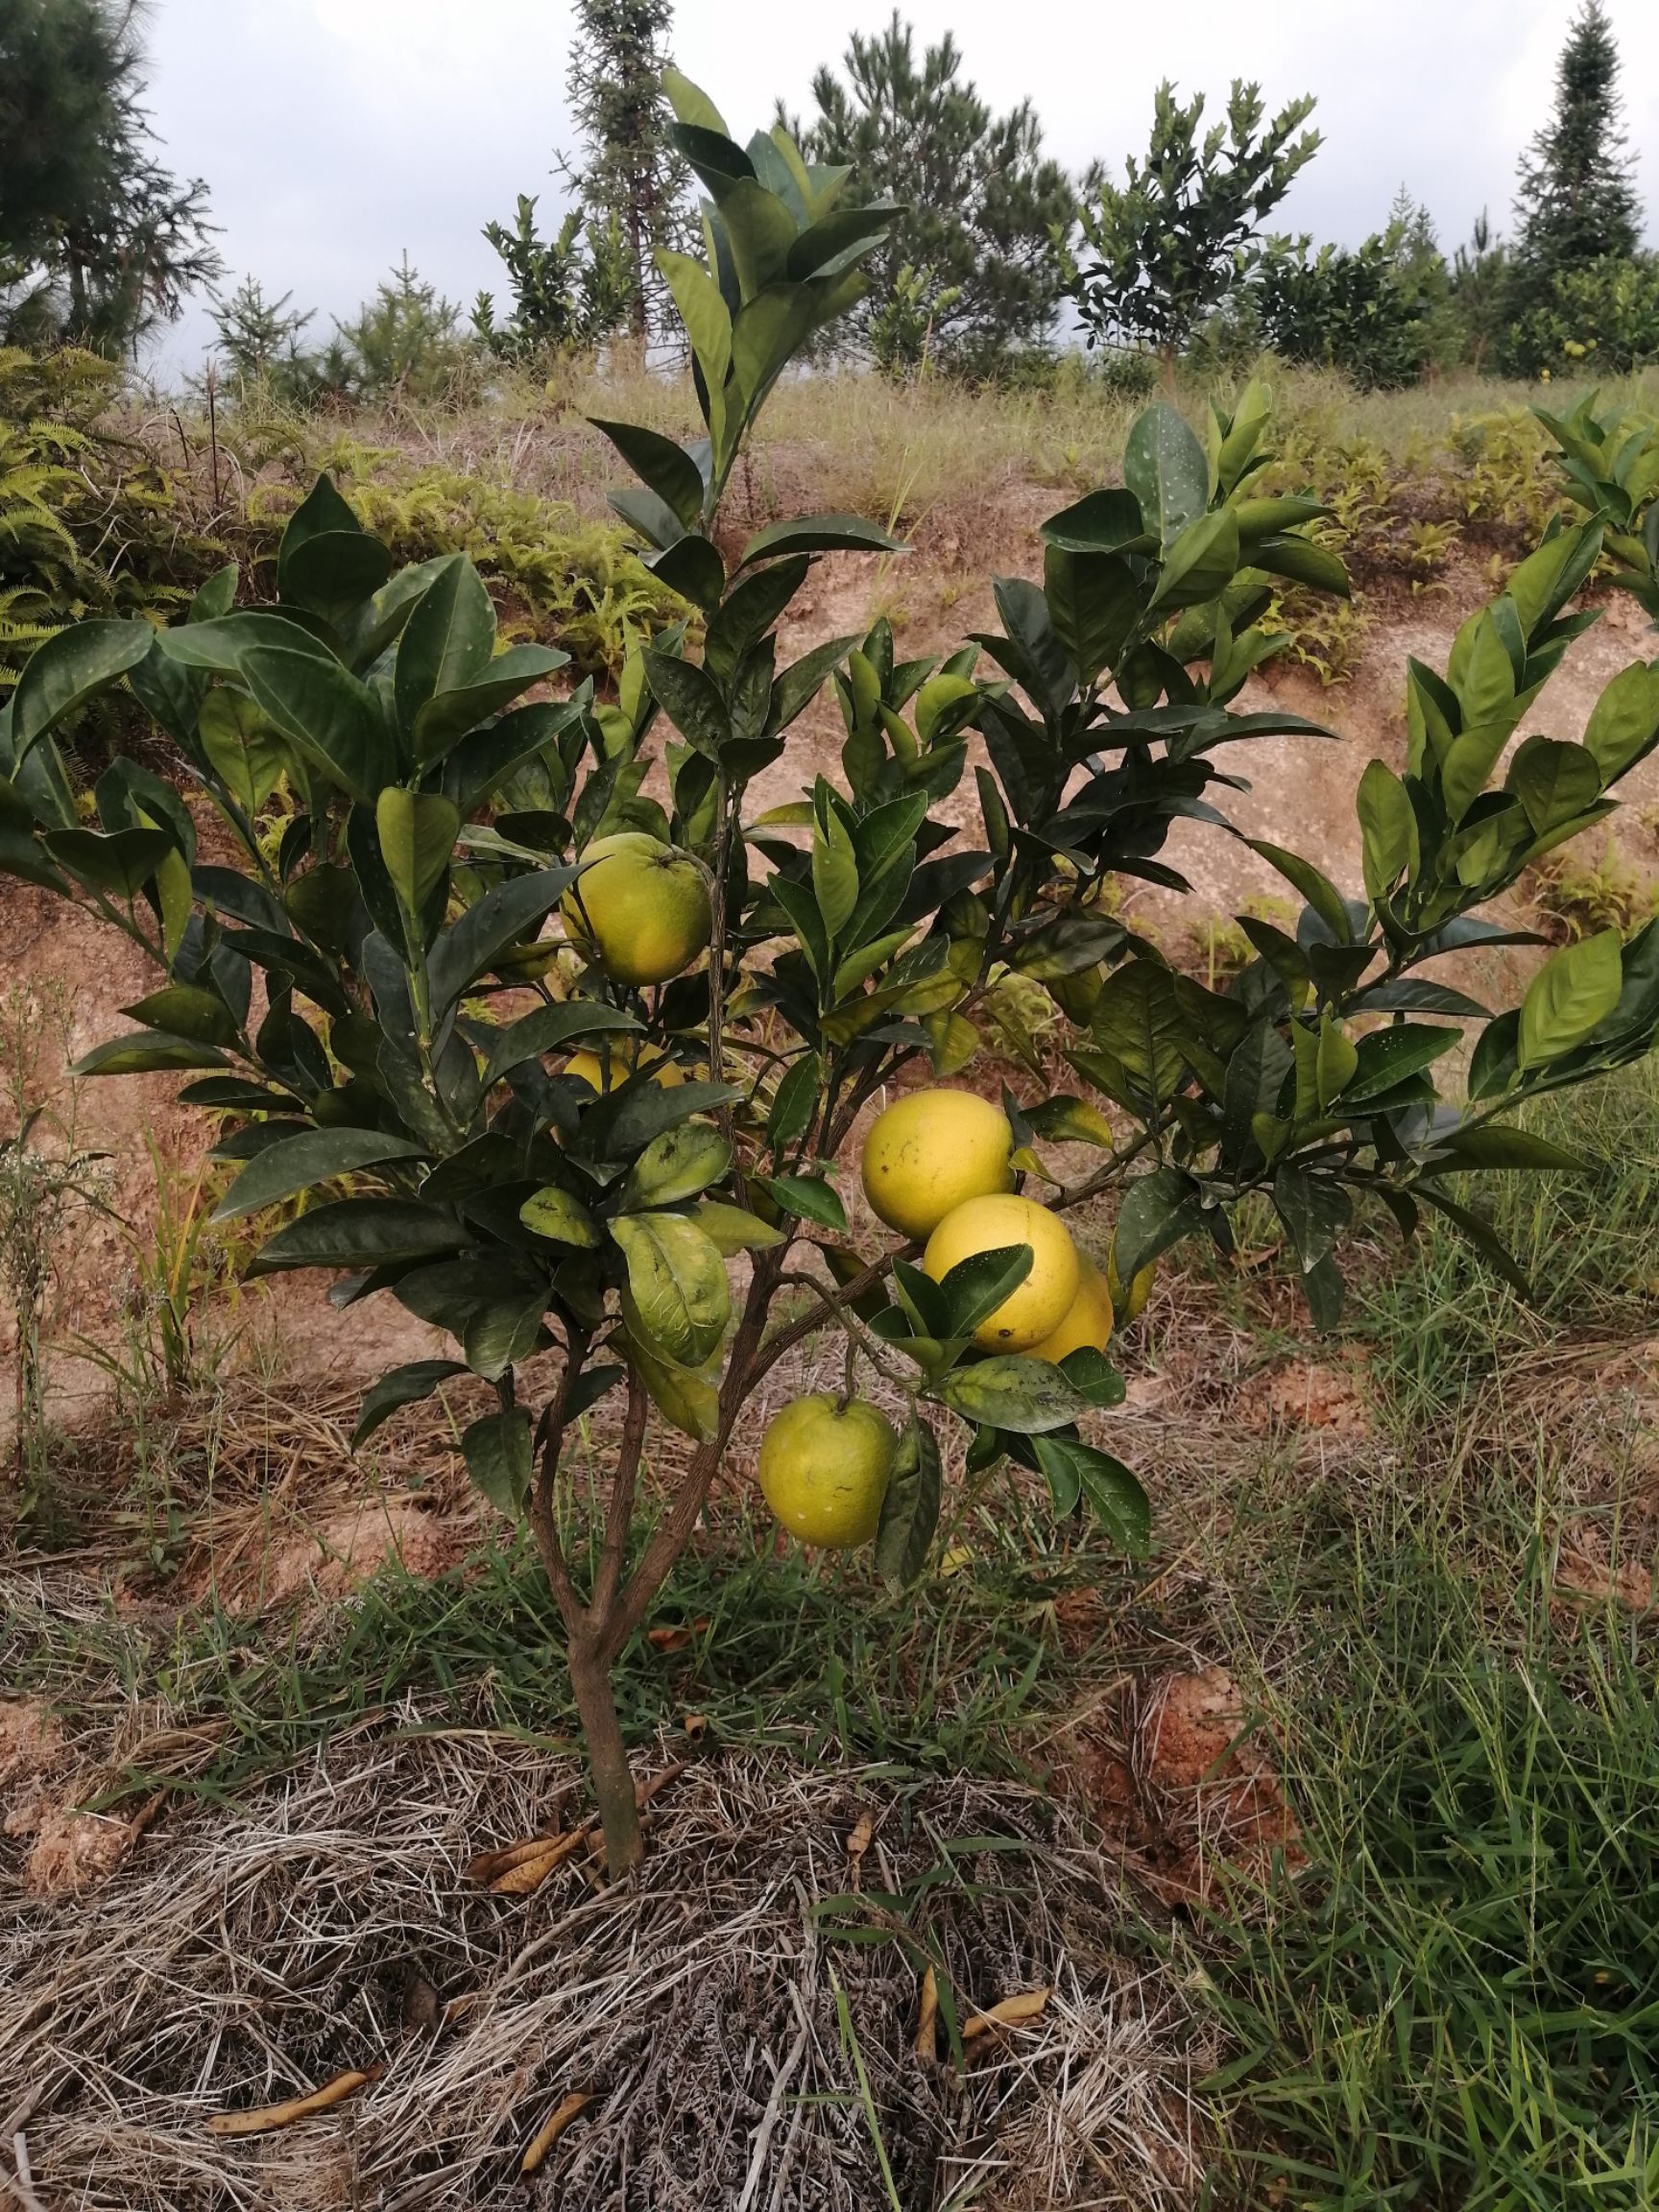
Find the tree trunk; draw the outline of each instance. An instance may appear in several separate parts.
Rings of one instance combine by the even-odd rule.
[[[583,1727],[587,1754],[597,1808],[603,1828],[609,1875],[614,1881],[634,1871],[643,1860],[643,1840],[631,1771],[622,1739],[609,1672],[598,1653],[583,1639],[572,1638],[568,1653],[569,1671]]]

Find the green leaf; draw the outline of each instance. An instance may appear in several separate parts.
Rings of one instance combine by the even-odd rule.
[[[489,672],[497,637],[494,607],[471,560],[459,552],[441,561],[433,580],[416,603],[399,638],[395,663],[394,691],[398,718],[404,730],[412,733],[421,709],[437,695],[465,690]]]
[[[472,1422],[462,1433],[461,1446],[470,1480],[498,1511],[515,1519],[520,1514],[531,1484],[533,1470],[531,1420],[526,1408],[516,1407]]]
[[[586,1207],[570,1193],[553,1185],[539,1190],[520,1205],[519,1219],[534,1234],[578,1249],[599,1249],[602,1240],[599,1229]]]
[[[1167,545],[1186,525],[1204,513],[1209,500],[1209,465],[1203,446],[1178,412],[1164,402],[1145,409],[1131,426],[1123,457],[1123,482],[1135,499],[1143,521]]]
[[[661,1132],[634,1162],[624,1185],[620,1204],[625,1213],[646,1208],[672,1206],[696,1195],[728,1174],[735,1152],[732,1141],[707,1122],[692,1120]]]
[[[717,1391],[703,1373],[666,1358],[637,1337],[629,1336],[624,1347],[630,1364],[639,1376],[658,1409],[676,1428],[699,1441],[710,1440],[717,1432],[719,1410]]]
[[[1340,1026],[1327,1017],[1320,1024],[1315,1060],[1317,1099],[1323,1109],[1343,1094],[1358,1066],[1358,1048]]]
[[[507,1026],[492,1039],[479,1087],[486,1092],[514,1069],[543,1054],[615,1033],[638,1031],[642,1025],[636,1017],[623,1010],[585,999],[573,999],[560,1004],[540,1006]]]
[[[591,424],[610,440],[642,482],[668,506],[688,533],[696,530],[705,493],[704,475],[692,456],[676,442],[647,428],[598,418],[589,418]]]
[[[353,517],[352,528],[322,531],[289,551],[285,534],[283,558],[279,562],[279,592],[285,604],[300,607],[338,626],[384,586],[392,570],[392,555],[385,544],[362,529]]]
[[[366,1129],[319,1127],[286,1139],[263,1150],[235,1180],[213,1212],[213,1221],[236,1219],[321,1183],[376,1165],[424,1157],[423,1148],[409,1139]]]
[[[48,853],[78,880],[131,902],[176,850],[172,836],[161,830],[132,828],[107,834],[84,829],[49,830],[42,841]]]
[[[821,807],[815,824],[811,858],[812,887],[817,905],[831,945],[857,906],[860,890],[858,869],[852,837],[833,806],[828,804]]]
[[[459,811],[447,799],[436,793],[411,791],[401,786],[389,785],[379,794],[374,810],[380,851],[390,878],[407,913],[413,917],[421,915],[428,899],[448,869],[461,823]]]
[[[468,1371],[463,1363],[448,1359],[433,1359],[403,1364],[381,1377],[364,1396],[349,1447],[354,1454],[382,1424],[402,1407],[428,1399],[444,1382]]]
[[[372,803],[389,778],[393,764],[389,742],[373,694],[337,661],[263,644],[242,653],[241,673],[259,707],[311,763],[360,802]]]
[[[747,541],[733,575],[760,561],[795,555],[840,551],[903,552],[909,548],[882,529],[854,514],[826,514],[779,522],[761,530]]]
[[[939,1385],[938,1396],[954,1411],[968,1421],[1019,1434],[1035,1435],[1071,1424],[1087,1409],[1087,1402],[1058,1368],[1046,1361],[1018,1355],[991,1357],[952,1372]]]
[[[1487,1123],[1459,1129],[1434,1139],[1436,1172],[1443,1168],[1466,1171],[1500,1169],[1583,1171],[1590,1164],[1581,1157],[1529,1131],[1506,1125]]]
[[[1152,608],[1173,608],[1204,603],[1218,596],[1239,566],[1239,541],[1237,517],[1230,509],[1196,516],[1168,542],[1151,604]]]
[[[249,815],[258,814],[268,801],[289,763],[288,748],[268,717],[250,695],[228,686],[215,686],[203,701],[198,717],[198,737],[209,761],[232,796]]]
[[[267,1240],[248,1271],[255,1275],[304,1267],[353,1268],[397,1264],[440,1257],[462,1248],[466,1239],[449,1213],[415,1200],[368,1196],[344,1198],[311,1209]]]
[[[690,1216],[725,1258],[745,1250],[772,1249],[787,1241],[785,1233],[742,1207],[721,1201],[703,1201]]]
[[[697,1080],[671,1087],[659,1086],[648,1075],[635,1078],[587,1109],[582,1118],[581,1142],[589,1157],[599,1160],[629,1161],[660,1133],[705,1111],[734,1101],[744,1094],[734,1086]]]
[[[1029,1243],[985,1249],[954,1264],[941,1280],[939,1286],[943,1301],[945,1329],[950,1335],[968,1339],[1030,1274],[1035,1258]]]
[[[1278,534],[1252,541],[1244,555],[1250,566],[1342,599],[1350,598],[1352,587],[1345,565],[1334,552],[1299,534]]]
[[[622,1304],[630,1334],[681,1366],[699,1367],[719,1349],[730,1315],[730,1287],[721,1257],[712,1242],[690,1219],[672,1214],[622,1214],[611,1224],[611,1233],[623,1254],[629,1274]]]
[[[466,992],[491,971],[504,952],[544,919],[579,873],[575,867],[565,867],[518,877],[490,891],[438,937],[428,961],[434,1020],[440,1017]]]
[[[819,645],[786,667],[775,680],[767,729],[773,735],[788,728],[816,698],[829,675],[859,641],[854,637],[836,637]]]
[[[208,1046],[227,1046],[234,1045],[238,1033],[236,1020],[227,1003],[214,992],[190,984],[172,984],[121,1010],[129,1018],[171,1035],[190,1038]]]
[[[1095,1408],[1111,1409],[1123,1403],[1126,1395],[1125,1377],[1107,1357],[1095,1347],[1082,1346],[1066,1356],[1059,1363],[1060,1370],[1074,1389]]]
[[[801,1141],[809,1130],[817,1102],[822,1074],[822,1061],[816,1050],[808,1050],[788,1070],[779,1084],[767,1117],[767,1137],[775,1152],[782,1153]]]
[[[467,1366],[485,1381],[497,1382],[536,1351],[541,1333],[546,1301],[545,1286],[527,1297],[519,1295],[492,1300],[480,1305],[465,1324],[462,1340]]]
[[[767,1190],[784,1211],[795,1216],[845,1234],[848,1225],[842,1201],[832,1186],[820,1177],[791,1174],[772,1176],[756,1176],[751,1179]]]
[[[1140,593],[1133,571],[1127,562],[1109,555],[1091,555],[1051,544],[1046,548],[1044,591],[1052,626],[1081,684],[1088,685],[1120,653],[1139,611]],[[978,688],[961,678],[970,694]]]
[[[942,1491],[942,1463],[937,1441],[929,1425],[914,1415],[901,1436],[895,1465],[882,1503],[875,1547],[876,1565],[890,1592],[897,1595],[917,1579],[925,1567],[938,1521]]]
[[[412,739],[417,758],[428,766],[442,760],[457,744],[534,685],[567,664],[570,656],[560,649],[525,642],[495,656],[484,677],[463,688],[439,693],[420,709],[413,725]]]
[[[732,361],[733,328],[731,316],[717,284],[698,261],[684,253],[660,250],[656,260],[667,285],[704,377],[711,407],[709,426],[717,435],[725,414],[722,397]]]
[[[77,1077],[200,1069],[222,1069],[228,1064],[223,1053],[193,1039],[168,1036],[156,1031],[144,1031],[109,1040],[96,1046],[70,1066],[68,1072]]]
[[[1619,1002],[1623,981],[1620,935],[1614,928],[1563,948],[1540,969],[1527,991],[1521,1011],[1518,1059],[1523,1071],[1541,1067],[1560,1058],[1583,1042]]]
[[[643,655],[644,670],[652,693],[672,724],[696,751],[716,761],[722,746],[732,734],[731,719],[717,686],[703,668],[679,657],[649,649]]]
[[[725,136],[729,135],[726,124],[720,112],[707,94],[671,63],[662,70],[661,81],[663,93],[668,100],[679,122]]]
[[[1455,1201],[1430,1181],[1423,1180],[1413,1186],[1413,1194],[1454,1222],[1517,1294],[1527,1304],[1536,1304],[1536,1292],[1531,1282],[1481,1215]]]
[[[1602,781],[1596,757],[1584,747],[1534,734],[1522,744],[1511,761],[1505,780],[1505,788],[1519,797],[1534,834],[1541,837],[1587,810],[1600,795]]]
[[[1198,1186],[1184,1170],[1169,1166],[1129,1182],[1119,1211],[1112,1257],[1119,1280],[1129,1284],[1149,1262],[1204,1225]]]
[[[1382,760],[1372,759],[1360,777],[1357,798],[1357,811],[1362,838],[1362,867],[1367,893],[1374,904],[1382,902],[1402,875],[1414,876],[1419,864],[1419,832],[1415,814],[1404,783]]]
[[[1659,741],[1659,666],[1648,667],[1638,661],[1618,674],[1604,689],[1591,714],[1584,734],[1584,744],[1598,763],[1603,787],[1622,776]]]
[[[149,655],[156,635],[147,620],[85,620],[57,634],[36,648],[19,676],[11,703],[11,770],[20,766],[36,743]]]
[[[1349,1112],[1368,1099],[1381,1096],[1407,1077],[1428,1068],[1461,1042],[1459,1031],[1418,1024],[1399,1023],[1369,1033],[1358,1040],[1355,1071],[1341,1094],[1344,1112]]]
[[[1279,1167],[1272,1182],[1275,1206],[1294,1245],[1304,1275],[1315,1268],[1328,1255],[1352,1219],[1352,1201],[1338,1184],[1286,1163]]]
[[[1111,1455],[1069,1437],[1043,1435],[1034,1439],[1035,1454],[1049,1482],[1057,1511],[1068,1510],[1059,1503],[1064,1495],[1086,1497],[1095,1518],[1123,1551],[1135,1557],[1144,1554],[1150,1540],[1150,1504],[1140,1482],[1127,1467]]]
[[[1113,554],[1133,546],[1139,549],[1146,535],[1146,526],[1133,492],[1114,488],[1094,492],[1040,525],[1039,534],[1045,544],[1066,552],[1087,555]]]
[[[1249,838],[1243,840],[1299,891],[1304,899],[1324,923],[1339,946],[1353,943],[1353,928],[1346,905],[1336,888],[1312,863],[1285,849],[1261,839]]]

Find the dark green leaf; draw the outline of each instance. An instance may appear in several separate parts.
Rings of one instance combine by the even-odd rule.
[[[382,1376],[364,1396],[357,1424],[351,1438],[350,1449],[355,1453],[375,1430],[402,1407],[425,1400],[445,1381],[467,1371],[462,1363],[445,1358],[406,1363]]]
[[[844,1233],[848,1225],[842,1201],[832,1186],[821,1177],[786,1174],[775,1176],[757,1176],[752,1179],[767,1190],[783,1210],[792,1215]]]
[[[530,1415],[523,1407],[516,1407],[472,1422],[462,1434],[461,1445],[470,1480],[498,1511],[515,1519],[521,1511],[532,1479],[533,1460]]]
[[[914,1415],[901,1437],[894,1470],[882,1502],[875,1548],[876,1567],[894,1596],[917,1579],[925,1567],[938,1519],[942,1488],[942,1466],[937,1441],[928,1424]]]
[[[264,1150],[237,1177],[213,1213],[215,1222],[238,1218],[325,1181],[384,1163],[423,1157],[422,1147],[407,1139],[372,1130],[349,1128],[318,1128],[304,1131]]]
[[[450,1214],[413,1200],[373,1196],[339,1199],[311,1210],[269,1238],[251,1266],[252,1275],[311,1266],[344,1268],[377,1266],[432,1258],[460,1249],[466,1239]]]
[[[1030,1274],[1035,1258],[1029,1243],[985,1249],[954,1264],[940,1281],[939,1287],[943,1298],[945,1330],[951,1335],[968,1339]]]

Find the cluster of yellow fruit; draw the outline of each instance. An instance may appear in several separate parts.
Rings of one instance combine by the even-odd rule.
[[[922,1266],[935,1282],[976,1253],[1026,1243],[1034,1254],[1030,1273],[978,1327],[974,1340],[986,1351],[1022,1354],[1055,1362],[1085,1346],[1104,1350],[1118,1319],[1136,1319],[1149,1293],[1152,1268],[1141,1272],[1128,1291],[1079,1251],[1055,1213],[1016,1193],[1011,1124],[998,1108],[972,1093],[933,1089],[899,1099],[876,1118],[862,1152],[862,1187],[875,1213],[888,1227],[926,1245]],[[640,831],[624,831],[591,842],[583,856],[587,865],[560,906],[566,934],[612,980],[634,988],[659,984],[685,971],[709,946],[713,928],[709,876],[697,858]],[[873,1539],[898,1455],[898,1437],[880,1410],[862,1400],[814,1392],[786,1404],[768,1425],[758,1453],[759,1486],[777,1519],[803,1543],[828,1549],[848,1548]],[[571,1055],[564,1070],[599,1093],[641,1070],[665,1089],[685,1081],[683,1070],[657,1046],[635,1043]]]
[[[974,1342],[988,1352],[1018,1353],[1057,1363],[1079,1348],[1106,1349],[1118,1318],[1137,1319],[1150,1292],[1153,1269],[1141,1270],[1128,1291],[1080,1252],[1057,1214],[1016,1193],[1012,1128],[1002,1112],[973,1093],[933,1089],[901,1098],[878,1115],[867,1137],[860,1165],[865,1194],[879,1219],[913,1241],[926,1240],[923,1270],[938,1283],[957,1264],[982,1252],[1025,1243],[1033,1253],[1031,1272],[974,1332]],[[899,1446],[894,1431],[879,1410],[864,1401],[813,1394],[786,1405],[766,1428],[757,1468],[762,1492],[776,1518],[802,1542],[824,1548],[849,1548],[874,1537]]]
[[[1129,1294],[1077,1249],[1064,1223],[1052,1211],[1014,1193],[1013,1137],[1007,1118],[997,1107],[973,1093],[926,1090],[902,1098],[879,1115],[869,1132],[862,1158],[862,1183],[871,1207],[884,1223],[916,1241],[926,1240],[923,1268],[936,1282],[964,1260],[999,1247],[1027,1243],[1034,1254],[1030,1273],[974,1333],[981,1349],[1027,1355],[1054,1362],[1084,1347],[1105,1350],[1119,1313],[1125,1321],[1138,1317],[1149,1294],[1152,1269],[1142,1270]]]

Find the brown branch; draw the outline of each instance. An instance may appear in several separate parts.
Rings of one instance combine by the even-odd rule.
[[[526,1506],[532,1531],[542,1565],[567,1628],[573,1626],[584,1611],[558,1533],[553,1503],[560,1455],[568,1419],[571,1398],[591,1344],[589,1335],[573,1331],[568,1335],[565,1360],[556,1394],[548,1409],[546,1433],[537,1473]]]
[[[786,1353],[825,1325],[822,1313],[814,1312],[788,1326],[759,1347],[751,1369],[751,1386],[760,1381]],[[838,1295],[844,1304],[849,1304],[882,1282],[890,1272],[895,1259],[908,1256],[902,1252],[885,1255],[869,1264],[845,1286],[837,1286]]]
[[[767,1366],[758,1359],[767,1312],[783,1263],[781,1252],[758,1253],[720,1393],[714,1434],[698,1445],[669,1508],[649,1540],[640,1558],[610,1607],[600,1650],[607,1663],[613,1662],[642,1620],[649,1605],[689,1540],[724,1455],[736,1419]]]
[[[624,1569],[638,1468],[644,1438],[649,1403],[647,1392],[637,1372],[630,1366],[627,1379],[628,1406],[608,1503],[601,1552],[588,1612],[598,1638],[603,1639]]]
[[[821,1327],[832,1319],[858,1347],[884,1380],[908,1388],[908,1379],[902,1371],[888,1363],[882,1347],[859,1318],[845,1303],[840,1293],[808,1274],[797,1271],[785,1273],[779,1278],[780,1286],[792,1285],[806,1288],[818,1299],[825,1311]]]

